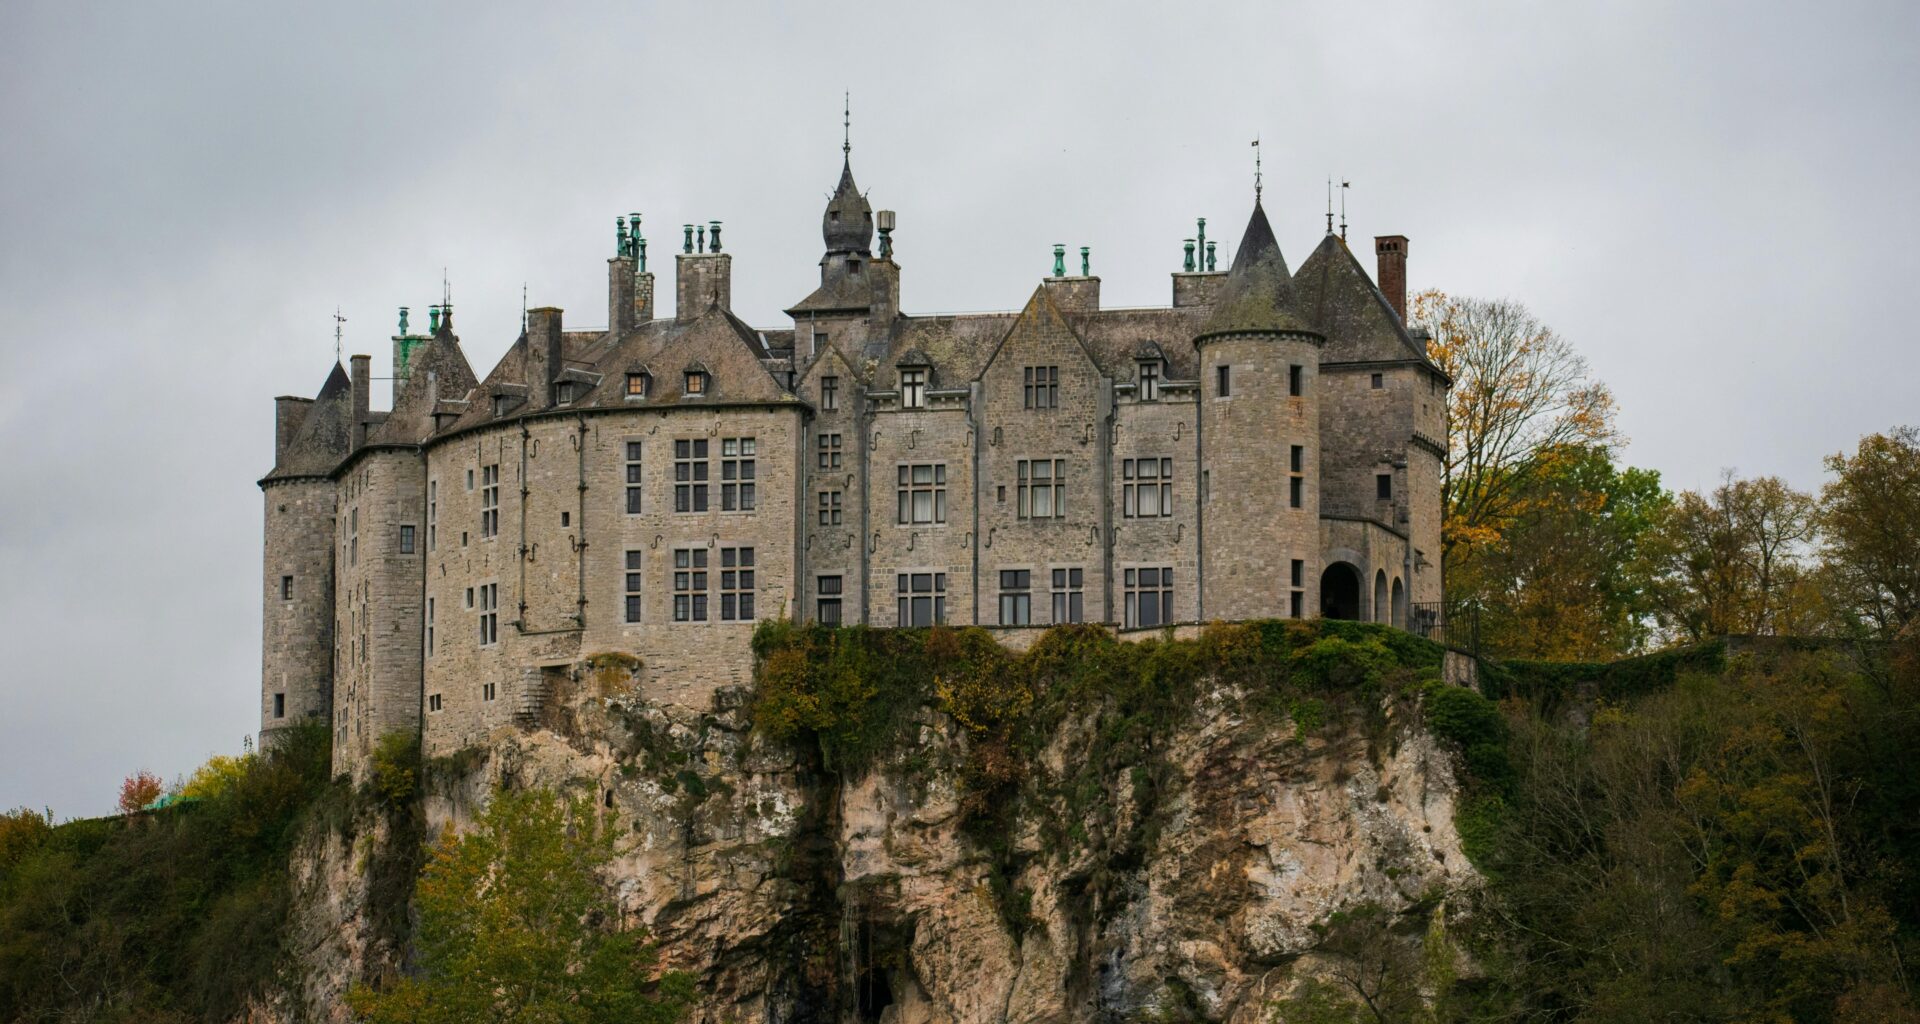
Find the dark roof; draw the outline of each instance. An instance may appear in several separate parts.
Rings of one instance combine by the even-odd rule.
[[[1227,279],[1209,317],[1199,332],[1199,336],[1244,331],[1318,334],[1298,311],[1286,262],[1261,205],[1257,201]]]
[[[435,405],[443,399],[464,399],[478,382],[455,336],[444,329],[412,352],[404,385],[399,387],[391,411],[378,429],[369,433],[369,443],[419,444],[434,432]]]
[[[351,382],[345,368],[336,362],[286,451],[264,480],[272,480],[306,476],[326,476],[347,455],[351,444],[352,394]]]
[[[874,230],[872,211],[868,202],[858,191],[851,172],[850,159],[844,162],[839,182],[823,216],[823,235],[828,253],[869,253]]]
[[[1293,276],[1294,295],[1305,315],[1319,327],[1327,342],[1323,361],[1348,362],[1417,359],[1426,361],[1425,347],[1416,341],[1342,238],[1329,233]]]

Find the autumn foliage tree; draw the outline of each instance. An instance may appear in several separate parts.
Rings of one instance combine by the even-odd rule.
[[[1920,430],[1910,426],[1864,437],[1853,455],[1837,454],[1826,459],[1826,468],[1836,476],[1823,490],[1818,521],[1824,539],[1823,554],[1837,600],[1860,622],[1888,636],[1898,632],[1920,617]]]
[[[117,805],[120,811],[125,814],[132,814],[159,797],[163,791],[163,786],[159,778],[152,773],[142,770],[126,778],[121,785]]]
[[[1665,511],[1647,547],[1655,611],[1672,637],[1694,641],[1732,634],[1771,634],[1815,631],[1818,601],[1805,555],[1815,529],[1815,499],[1774,477],[1738,479],[1729,470],[1720,485],[1708,494],[1686,491]]]

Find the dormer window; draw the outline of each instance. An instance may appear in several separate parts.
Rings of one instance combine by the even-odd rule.
[[[690,370],[685,373],[684,391],[686,395],[691,396],[703,395],[707,393],[709,384],[708,375],[704,370]]]
[[[927,370],[923,369],[903,369],[900,374],[901,407],[906,408],[923,408],[925,404]]]
[[[569,405],[574,401],[575,391],[575,383],[569,381],[557,383],[555,390],[555,402],[559,405]]]
[[[1158,361],[1144,360],[1138,363],[1138,399],[1142,401],[1156,401],[1159,396],[1161,377],[1161,365]]]
[[[511,408],[513,404],[513,400],[510,396],[504,395],[495,395],[493,398],[493,413],[496,417],[505,416]]]
[[[625,395],[629,398],[645,398],[649,394],[651,385],[651,374],[644,372],[633,372],[626,374],[626,382]]]

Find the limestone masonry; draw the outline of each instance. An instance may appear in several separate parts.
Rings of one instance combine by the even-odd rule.
[[[1404,323],[1406,238],[1377,237],[1378,286],[1333,232],[1291,273],[1258,201],[1228,271],[1216,272],[1211,243],[1190,244],[1168,308],[1101,309],[1099,277],[1068,274],[1064,251],[1020,312],[922,316],[903,313],[891,211],[873,212],[846,165],[824,215],[820,286],[788,310],[791,327],[754,329],[729,311],[731,262],[718,223],[684,228],[671,317],[659,317],[638,216],[618,224],[606,329],[566,331],[559,308],[529,310],[523,334],[483,379],[468,366],[447,307],[432,307],[428,333],[393,337],[391,411],[369,409],[370,357],[335,366],[315,398],[276,398],[275,467],[265,476],[262,731],[329,715],[338,768],[359,771],[382,733],[418,729],[430,755],[471,745],[536,713],[552,675],[595,653],[638,655],[647,699],[697,708],[750,677],[753,623],[771,617],[885,627],[943,622],[1010,629],[1083,621],[1131,631],[1199,621],[1322,615],[1421,628],[1440,599],[1441,476],[1448,381]]]

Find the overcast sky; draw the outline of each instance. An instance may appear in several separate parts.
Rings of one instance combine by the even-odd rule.
[[[1617,394],[1630,463],[1658,469],[1672,488],[1707,486],[1724,466],[1816,487],[1822,456],[1920,414],[1912,333],[1900,318],[1919,276],[1919,4],[1876,4],[948,4],[914,15],[907,4],[504,4],[476,17],[465,5],[80,3],[0,3],[0,644],[0,806],[50,806],[59,817],[107,812],[121,777],[143,766],[170,779],[216,752],[235,752],[258,720],[262,497],[254,483],[272,464],[272,396],[315,393],[332,364],[335,304],[347,315],[345,349],[385,360],[399,304],[423,323],[447,269],[464,347],[482,375],[517,335],[522,286],[577,327],[603,324],[614,215],[640,209],[666,292],[679,223],[724,220],[739,314],[768,328],[816,283],[821,209],[838,173],[842,89],[852,90],[854,172],[878,208],[896,209],[907,312],[1018,308],[1050,265],[1050,244],[1090,245],[1107,305],[1164,304],[1197,215],[1231,248],[1251,207],[1251,139],[1264,139],[1267,208],[1295,265],[1322,235],[1326,176],[1349,178],[1351,235],[1364,254],[1374,234],[1410,235],[1409,287],[1521,300],[1570,339]]]

